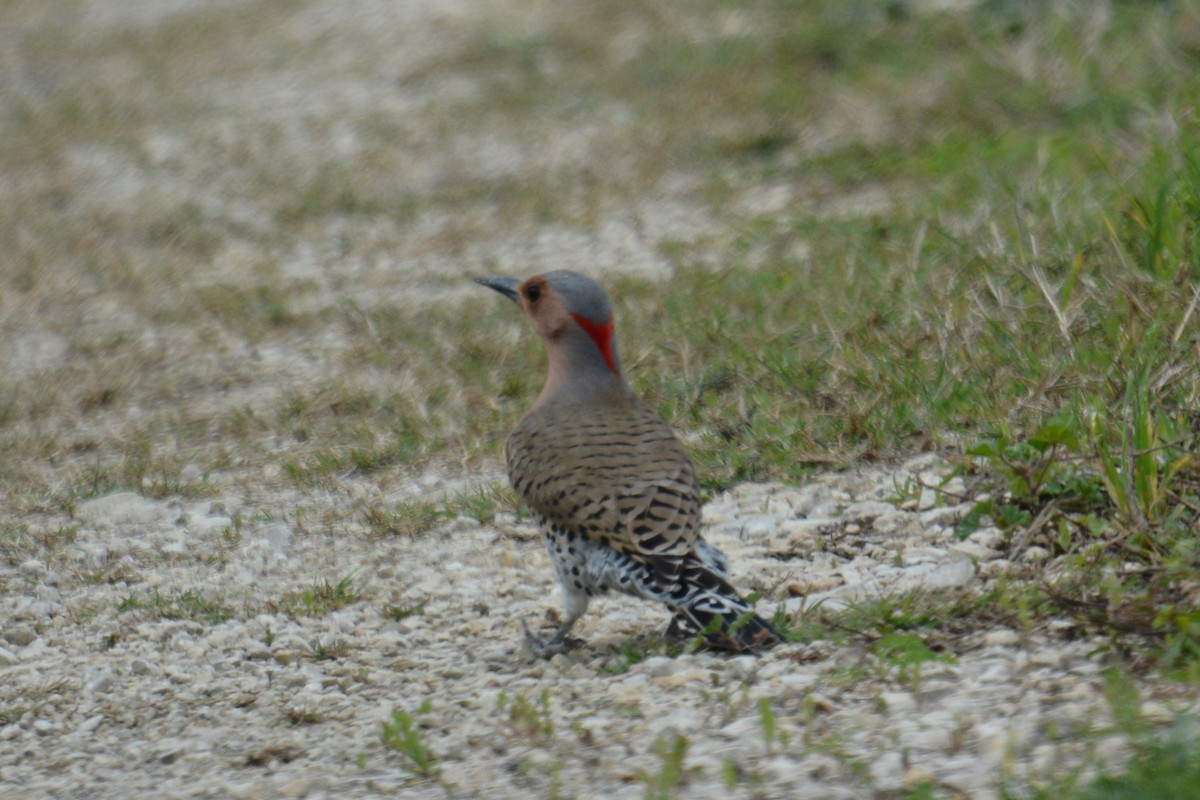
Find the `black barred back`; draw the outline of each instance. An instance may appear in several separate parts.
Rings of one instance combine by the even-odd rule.
[[[678,573],[674,559],[660,557],[686,555],[696,547],[700,513],[699,494],[692,462],[668,426],[655,412],[630,393],[592,404],[548,401],[528,414],[510,436],[507,449],[508,470],[515,489],[536,513],[547,521],[647,561],[667,577]]]

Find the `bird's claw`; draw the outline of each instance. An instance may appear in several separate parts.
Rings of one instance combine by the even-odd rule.
[[[548,640],[542,640],[531,632],[526,622],[521,621],[527,645],[536,657],[543,659],[549,659],[558,654],[572,650],[582,645],[583,641],[579,639],[567,636],[565,630],[561,630]]]

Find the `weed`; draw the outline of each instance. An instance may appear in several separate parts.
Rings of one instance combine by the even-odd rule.
[[[959,536],[970,535],[986,518],[1015,533],[1009,548],[1018,554],[1035,541],[1041,541],[1069,567],[1056,582],[1043,588],[1044,608],[1064,612],[1119,639],[1130,633],[1157,640],[1152,655],[1168,668],[1190,670],[1200,655],[1200,613],[1187,589],[1200,562],[1191,531],[1200,519],[1200,488],[1192,449],[1195,436],[1169,414],[1156,412],[1149,374],[1144,369],[1130,374],[1123,383],[1123,415],[1115,422],[1082,403],[1047,423],[1027,440],[1015,442],[998,435],[968,448],[968,455],[986,463],[991,483],[1003,482],[988,500],[976,504],[957,526]]]
[[[394,621],[399,621],[407,618],[411,616],[419,616],[425,613],[423,604],[403,604],[399,605],[391,604],[384,608],[384,612],[385,616]]]
[[[322,717],[319,712],[308,708],[288,708],[287,713],[288,721],[293,725],[307,725],[316,724],[322,721]]]
[[[553,738],[554,726],[551,715],[549,690],[543,690],[536,701],[531,700],[522,693],[518,692],[510,698],[504,690],[497,698],[497,710],[506,713],[506,720],[511,730],[519,736],[536,741],[546,742]]]
[[[689,744],[686,737],[676,732],[672,731],[656,738],[652,748],[661,763],[658,772],[653,774],[643,771],[638,773],[638,780],[646,785],[646,800],[669,800],[677,788],[686,784],[692,771],[685,768],[684,761]]]
[[[642,662],[652,655],[658,655],[675,658],[684,652],[684,645],[655,637],[640,636],[635,639],[622,642],[617,646],[617,651],[608,658],[601,667],[601,671],[614,675],[625,674],[634,665]]]
[[[211,625],[217,625],[236,616],[232,608],[218,601],[209,599],[194,590],[185,590],[164,596],[156,589],[146,596],[134,590],[118,604],[117,610],[122,613],[142,611],[163,619],[188,619],[206,622]]]
[[[428,531],[447,518],[445,511],[439,504],[428,501],[407,501],[396,505],[389,509],[379,506],[371,506],[363,511],[364,522],[373,532],[383,535],[416,535]]]
[[[487,524],[493,520],[499,509],[516,510],[518,504],[512,489],[498,484],[491,484],[470,492],[463,492],[439,501],[421,500],[405,501],[390,507],[371,505],[362,511],[364,523],[375,533],[387,535],[416,535],[426,532],[441,523],[459,516],[466,516]]]
[[[885,671],[896,673],[902,683],[906,684],[915,696],[919,697],[922,665],[932,661],[954,663],[954,659],[947,654],[933,652],[921,638],[912,632],[895,631],[882,636],[872,647],[872,651]]]
[[[336,661],[351,653],[351,645],[346,641],[340,638],[327,642],[319,638],[314,638],[309,643],[309,651],[313,661]]]
[[[364,588],[356,586],[352,575],[346,575],[335,583],[327,579],[318,580],[311,587],[290,593],[284,598],[279,607],[291,614],[302,614],[308,616],[320,616],[358,602],[367,596]]]
[[[750,686],[749,682],[743,682],[739,689],[735,690],[727,686],[717,687],[718,676],[714,673],[712,677],[714,689],[700,689],[700,697],[707,702],[714,702],[716,708],[719,712],[719,724],[723,725],[743,715],[751,707],[750,694]]]
[[[438,780],[442,769],[436,757],[424,743],[416,727],[414,718],[403,710],[397,709],[393,711],[391,722],[382,722],[381,739],[384,745],[400,754],[402,768],[418,778]],[[432,707],[430,701],[426,700],[419,707],[417,713],[428,713]]]
[[[1092,729],[1086,734],[1094,738],[1113,733],[1125,736],[1132,751],[1132,758],[1121,764],[1098,762],[1095,753],[1089,758],[1100,773],[1089,781],[1083,781],[1084,764],[1059,775],[1051,775],[1019,794],[1002,783],[1002,796],[1006,798],[1031,797],[1040,800],[1065,797],[1069,800],[1118,800],[1122,798],[1177,798],[1184,800],[1200,799],[1200,741],[1195,738],[1194,726],[1186,725],[1184,720],[1164,731],[1156,729],[1142,717],[1140,711],[1141,698],[1134,678],[1114,668],[1106,673],[1105,694],[1113,721],[1112,729]]]
[[[777,741],[780,748],[787,749],[789,738],[786,732],[778,729],[775,714],[770,699],[765,696],[758,700],[757,706],[765,745],[768,751],[772,751]]]

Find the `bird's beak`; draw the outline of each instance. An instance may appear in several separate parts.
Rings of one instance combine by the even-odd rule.
[[[512,278],[493,276],[484,276],[474,278],[476,283],[490,288],[504,295],[514,302],[518,302],[518,296],[517,287],[520,282]]]

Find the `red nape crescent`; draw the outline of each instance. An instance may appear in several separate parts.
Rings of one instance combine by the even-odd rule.
[[[615,376],[620,376],[612,351],[613,318],[612,316],[603,324],[596,323],[572,311],[571,316],[589,336],[595,343],[600,350],[609,368]]]

